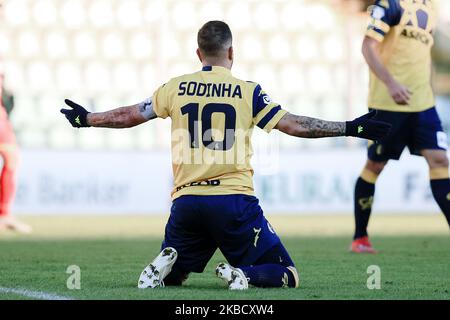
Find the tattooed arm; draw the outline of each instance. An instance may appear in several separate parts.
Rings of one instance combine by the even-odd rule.
[[[295,115],[288,113],[278,122],[276,128],[279,130],[289,135],[306,138],[336,137],[345,135],[346,123],[342,122],[327,121],[319,119]]]
[[[156,115],[153,110],[152,102],[151,97],[141,103],[129,106],[119,108],[104,112],[98,113],[89,113],[87,116],[87,125],[95,127],[118,128],[128,128],[136,126],[148,121],[148,120],[156,118]]]
[[[105,112],[93,113],[89,112],[82,106],[70,100],[66,99],[65,102],[71,109],[61,109],[61,113],[65,115],[67,119],[73,126],[78,128],[85,127],[89,127],[122,128],[130,128],[141,124],[157,117],[154,111],[151,98],[150,98],[140,103],[125,107],[118,108]]]
[[[131,105],[133,106],[122,107],[108,111],[104,112],[94,113],[89,113],[87,116],[87,125],[95,127],[118,128],[128,128],[136,126],[143,123],[147,121],[140,113],[138,105]]]
[[[376,141],[385,137],[389,134],[391,128],[391,124],[381,121],[375,119],[377,113],[376,111],[372,111],[364,115],[351,121],[341,122],[327,121],[319,119],[294,115],[289,113],[285,114],[276,126],[277,129],[289,135],[306,138],[319,138],[326,137],[349,136],[357,137]]]

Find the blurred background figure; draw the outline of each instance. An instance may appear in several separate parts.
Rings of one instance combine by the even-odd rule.
[[[450,186],[447,151],[448,147],[448,139],[442,128],[441,121],[436,111],[434,94],[431,84],[431,73],[432,69],[431,50],[434,43],[433,37],[436,26],[437,11],[432,1],[415,2],[417,1],[376,0],[374,5],[370,7],[371,17],[362,46],[362,52],[371,71],[368,107],[378,111],[377,118],[392,124],[392,129],[389,136],[368,145],[368,159],[362,172],[356,183],[354,200],[355,218],[355,232],[350,251],[357,253],[376,253],[368,237],[367,229],[374,199],[376,182],[389,160],[399,160],[406,146],[411,154],[424,157],[429,165],[430,183],[433,196],[450,225]]]
[[[16,188],[15,178],[18,159],[18,148],[12,125],[9,120],[8,116],[14,107],[14,98],[4,87],[4,76],[1,65],[0,68],[0,152],[0,156],[2,159],[2,166],[0,174],[0,231],[7,229],[19,232],[27,233],[31,232],[31,227],[21,222],[11,215],[11,209],[15,194]]]
[[[18,149],[13,129],[8,117],[14,106],[14,96],[4,88],[4,76],[2,63],[0,59],[0,156],[2,160],[2,165],[0,175],[0,232],[5,229],[10,229],[15,231],[27,233],[31,232],[31,228],[18,220],[11,215],[11,208],[14,198],[16,189],[15,176],[18,159]],[[0,2],[0,20],[2,17],[2,2]]]

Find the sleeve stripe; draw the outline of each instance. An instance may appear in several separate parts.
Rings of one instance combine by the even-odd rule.
[[[386,33],[390,30],[390,26],[388,24],[381,20],[375,19],[372,18],[369,25],[371,27],[373,27],[382,31],[385,33]]]
[[[277,113],[277,112],[281,110],[281,106],[279,105],[270,110],[262,119],[262,120],[257,123],[257,126],[262,129],[264,129],[264,128],[269,122]]]
[[[376,28],[371,29],[378,33],[384,37],[386,33],[380,29]]]
[[[285,110],[281,109],[281,110],[276,113],[276,114],[269,122],[264,128],[263,130],[269,133],[279,122],[288,112]]]
[[[365,35],[374,39],[380,42],[382,42],[384,38],[384,35],[381,34],[373,29],[368,29]]]
[[[257,123],[261,121],[270,111],[273,108],[277,106],[278,106],[278,104],[272,103],[271,104],[264,106],[264,107],[254,118],[254,122]]]
[[[263,107],[259,108],[257,108],[257,100],[261,91],[262,90],[260,85],[257,85],[254,90],[253,94],[252,107],[253,117],[256,117],[259,112],[263,109]]]

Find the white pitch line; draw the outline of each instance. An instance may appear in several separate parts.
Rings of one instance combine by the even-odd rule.
[[[16,288],[12,288],[0,287],[0,293],[10,293],[30,298],[38,299],[43,300],[73,300],[72,298],[68,297],[40,291],[35,291],[26,289]]]

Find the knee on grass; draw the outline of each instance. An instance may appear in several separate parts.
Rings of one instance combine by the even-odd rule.
[[[248,283],[256,287],[267,288],[282,288],[280,287],[297,288],[299,285],[299,278],[297,270],[294,266],[285,266],[278,264],[272,263],[265,264],[243,267],[239,267],[243,272],[248,280]]]

